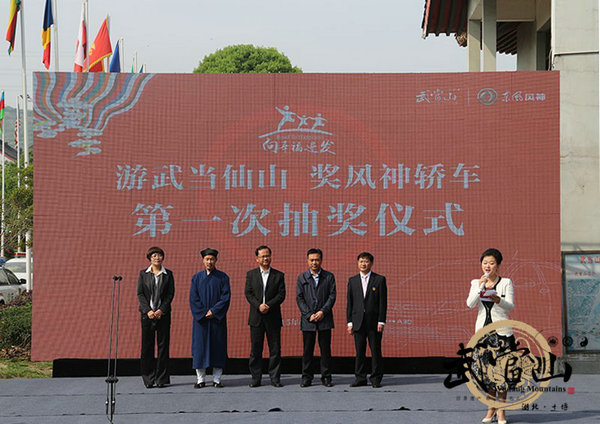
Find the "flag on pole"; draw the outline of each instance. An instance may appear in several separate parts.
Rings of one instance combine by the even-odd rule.
[[[104,72],[104,66],[103,59],[104,59],[112,54],[112,50],[111,45],[108,28],[108,15],[102,24],[96,37],[89,51],[89,72]]]
[[[9,43],[8,53],[11,54],[14,49],[15,40],[16,36],[17,16],[18,12],[19,12],[21,0],[10,0],[9,14],[8,31],[7,29],[6,39]]]
[[[119,47],[120,41],[117,41],[113,55],[110,62],[109,68],[109,72],[121,72]]]
[[[18,115],[15,120],[15,126],[14,141],[16,146],[20,145],[19,144],[19,135],[18,137],[19,131],[19,122]]]
[[[2,123],[4,116],[5,103],[4,98],[4,91],[3,91],[1,96],[0,97],[0,136],[2,133]]]
[[[50,27],[54,24],[52,9],[52,0],[46,0],[45,11],[44,9],[43,30],[42,36],[43,48],[43,63],[47,70],[50,66],[51,36],[51,31]]]
[[[74,62],[74,72],[84,72],[86,67],[86,62],[87,58],[86,54],[87,48],[87,32],[85,18],[85,5],[82,5],[81,17],[75,55]]]

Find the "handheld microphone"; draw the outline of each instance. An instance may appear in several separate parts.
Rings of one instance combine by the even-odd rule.
[[[480,290],[483,290],[485,286],[485,282],[483,282],[480,286]],[[489,278],[489,274],[487,271],[484,275],[484,276],[487,280]]]

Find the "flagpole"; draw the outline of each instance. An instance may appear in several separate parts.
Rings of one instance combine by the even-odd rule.
[[[54,46],[51,47],[54,53],[54,71],[57,72],[59,71],[59,61],[58,38],[58,19],[57,4],[57,0],[52,0],[53,18],[53,28],[52,28],[54,43],[53,41]]]
[[[0,249],[0,256],[4,259],[5,245],[5,189],[5,119],[2,119],[2,182],[2,194],[1,217],[1,226]]]
[[[124,41],[123,38],[120,38],[119,41],[119,60],[120,72],[123,72],[124,70],[124,54],[123,45]]]
[[[110,56],[105,57],[103,60],[105,64],[104,69],[105,67],[105,72],[108,73],[109,72],[110,60],[109,62]],[[107,27],[109,38],[110,41],[110,17],[107,13],[106,19]]]
[[[23,109],[24,153],[24,168],[29,165],[28,129],[27,84],[26,61],[25,46],[24,2],[20,2],[20,8],[21,22],[20,20],[21,29],[22,79],[24,105]],[[26,240],[26,286],[27,290],[31,290],[31,250],[30,245],[31,235],[31,231],[27,231],[25,236]]]
[[[20,129],[19,125],[20,113],[19,98],[22,96],[18,95],[16,97],[16,127],[15,134],[17,149],[17,173],[21,172],[20,171]],[[17,251],[20,251],[21,243],[21,235],[19,232],[17,240]],[[20,178],[17,178],[17,187],[20,187]],[[18,218],[20,221],[20,211],[18,214]]]
[[[89,11],[88,10],[88,0],[84,0],[84,7],[85,11],[84,14],[84,18],[86,31],[86,35],[85,56],[85,60],[84,62],[85,72],[89,72],[89,54],[87,37],[88,29],[88,21],[89,23],[88,15]]]

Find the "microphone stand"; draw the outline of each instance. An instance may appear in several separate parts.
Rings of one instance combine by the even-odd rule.
[[[118,381],[117,374],[118,337],[119,325],[120,286],[121,276],[113,276],[112,278],[113,284],[111,302],[111,317],[109,335],[109,350],[107,363],[108,365],[106,382],[107,386],[106,399],[105,403],[106,411],[106,415],[110,423],[112,424],[115,412],[116,396],[116,385]],[[114,358],[112,354],[113,338],[113,326],[115,322],[115,302],[116,304],[116,327],[114,333],[114,343],[115,347],[114,352]],[[115,299],[115,287],[117,295]]]

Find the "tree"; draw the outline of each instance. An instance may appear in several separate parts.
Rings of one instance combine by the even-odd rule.
[[[24,250],[25,234],[33,229],[33,163],[30,161],[29,167],[18,169],[15,163],[7,164],[5,173],[6,179],[5,214],[5,236],[6,250]],[[18,244],[19,237],[21,242],[20,247]],[[20,186],[16,183],[18,179]]]
[[[256,47],[252,45],[232,45],[224,48],[204,57],[195,70],[194,68],[194,73],[302,73],[301,69],[292,65],[289,59],[285,55],[274,48]]]

